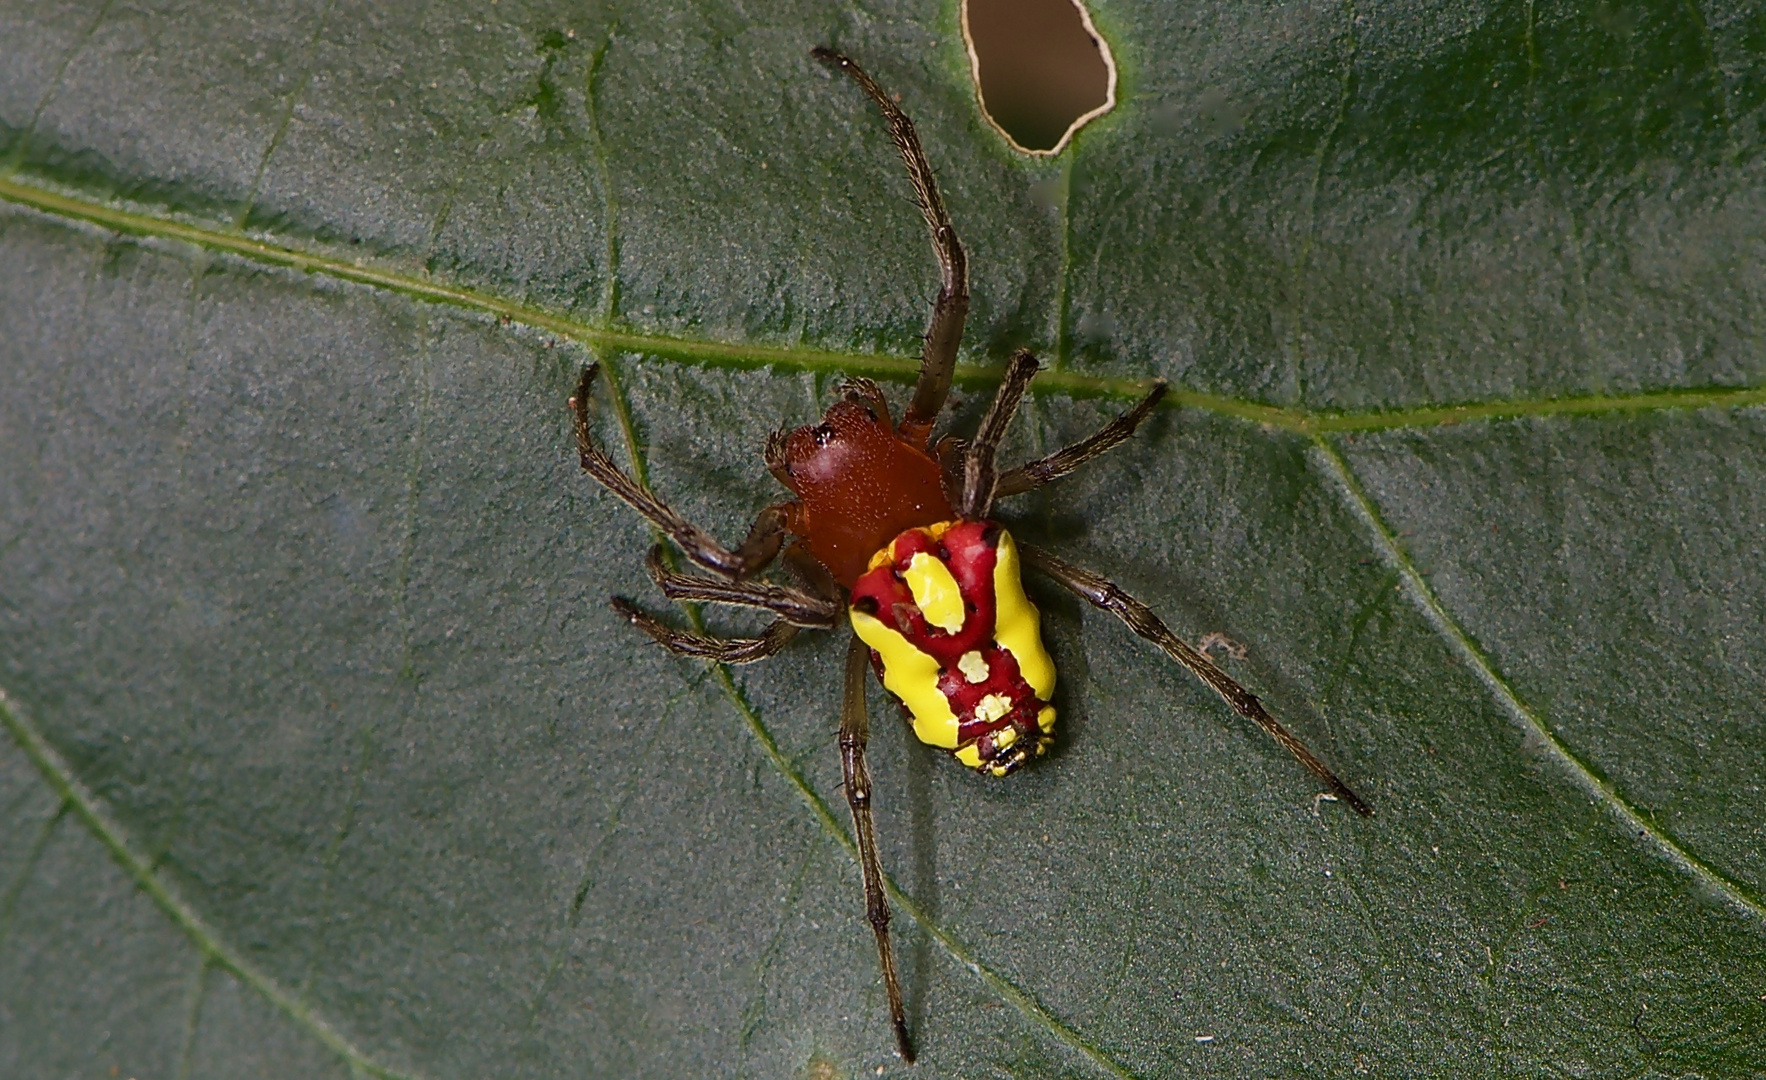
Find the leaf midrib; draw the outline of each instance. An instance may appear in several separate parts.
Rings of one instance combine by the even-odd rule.
[[[426,301],[454,306],[552,333],[600,350],[634,352],[697,365],[859,374],[901,382],[910,382],[918,371],[918,359],[812,348],[728,342],[628,330],[610,321],[597,324],[468,287],[405,273],[364,259],[347,259],[270,242],[242,232],[126,210],[0,175],[0,199],[67,221],[82,221],[128,235],[176,241],[262,263],[386,289]],[[1766,386],[1673,388],[1633,393],[1501,399],[1395,409],[1340,411],[1281,406],[1180,388],[1167,392],[1164,407],[1195,409],[1305,435],[1431,428],[1478,420],[1707,408],[1736,408],[1766,403]],[[1145,392],[1145,381],[1091,376],[1058,369],[1042,371],[1034,385],[1034,392],[1084,398],[1136,399]],[[955,381],[972,387],[997,382],[999,367],[959,365]]]

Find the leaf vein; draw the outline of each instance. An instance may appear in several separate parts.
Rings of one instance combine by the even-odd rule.
[[[23,862],[0,900],[0,946],[4,945],[9,936],[18,900],[24,889],[34,877],[42,856],[55,832],[72,807],[63,799],[54,813],[42,821]],[[8,813],[5,820],[14,820],[14,814]]]
[[[1348,507],[1368,530],[1379,554],[1404,580],[1408,593],[1418,609],[1521,729],[1549,751],[1576,785],[1595,798],[1617,822],[1657,849],[1659,854],[1740,912],[1766,923],[1766,900],[1699,857],[1658,826],[1556,734],[1520,696],[1455,619],[1410,558],[1336,447],[1321,435],[1313,438],[1316,450],[1338,482]]]
[[[285,137],[300,101],[310,87],[314,72],[314,59],[318,45],[335,7],[335,0],[329,0],[317,20],[312,34],[302,55],[303,71],[299,82],[288,94],[284,109],[276,128],[260,156],[250,187],[235,212],[233,223],[234,229],[243,229],[256,202],[270,161]]]
[[[197,963],[188,993],[178,1056],[173,1075],[178,1080],[188,1080],[191,1069],[191,1062],[201,1021],[202,1008],[207,996],[212,965],[208,957],[199,954]]]
[[[19,134],[12,150],[0,171],[0,176],[15,172],[28,152],[29,145],[36,132],[42,116],[54,99],[65,81],[67,72],[72,63],[85,49],[108,15],[115,0],[104,0],[77,39],[69,45],[57,67],[55,74],[39,99],[23,131]]]
[[[1136,1075],[1063,1021],[1027,991],[983,963],[970,948],[930,916],[928,912],[901,890],[886,871],[882,882],[892,904],[911,918],[952,957],[978,977],[993,993],[1037,1025],[1111,1076],[1134,1080]],[[726,665],[714,665],[713,670],[723,693],[742,718],[775,768],[796,790],[813,815],[856,864],[859,858],[854,842],[821,797],[779,747],[769,729],[735,685]]]
[[[416,1080],[415,1074],[400,1072],[378,1063],[235,950],[168,885],[153,873],[149,860],[135,849],[124,829],[104,812],[97,797],[76,779],[72,771],[29,720],[15,708],[6,693],[0,689],[0,721],[51,788],[138,887],[187,938],[209,965],[221,968],[255,990],[294,1023],[358,1071],[383,1080]]]
[[[375,265],[275,244],[246,235],[128,211],[0,176],[0,200],[32,208],[52,217],[84,222],[120,233],[175,241],[267,264],[385,289],[428,302],[453,306],[559,335],[595,348],[699,365],[858,374],[909,383],[918,372],[918,359],[817,349],[694,339],[620,329],[607,322],[592,323],[465,287],[446,284]],[[1673,388],[1616,395],[1601,394],[1492,400],[1390,409],[1337,411],[1278,406],[1192,390],[1172,389],[1162,407],[1196,409],[1306,435],[1435,427],[1479,420],[1673,409],[1738,408],[1766,403],[1766,385]],[[1036,393],[1133,400],[1145,393],[1145,381],[1047,370],[1035,383]],[[962,365],[956,371],[957,382],[972,386],[997,382],[999,367]]]
[[[618,317],[618,237],[617,226],[618,206],[600,121],[599,75],[617,29],[615,21],[609,25],[602,40],[594,52],[585,79],[585,95],[590,139],[603,199],[604,273],[605,277],[598,315],[604,325],[611,325]]]
[[[1356,12],[1352,0],[1346,0],[1344,5],[1347,46],[1341,62],[1337,100],[1330,123],[1319,139],[1312,156],[1312,167],[1305,199],[1305,223],[1300,249],[1293,268],[1289,297],[1292,306],[1289,347],[1292,385],[1295,401],[1303,403],[1307,400],[1305,358],[1306,335],[1304,331],[1306,274],[1319,231],[1317,203],[1326,164],[1339,132],[1346,118],[1353,93],[1358,44],[1355,32]]]

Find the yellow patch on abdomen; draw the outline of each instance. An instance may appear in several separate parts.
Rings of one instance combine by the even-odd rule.
[[[962,629],[966,616],[966,606],[959,584],[945,564],[925,551],[913,554],[907,569],[901,575],[927,623],[953,635]]]
[[[1015,657],[1022,676],[1038,697],[1045,701],[1051,700],[1056,680],[1055,667],[1044,646],[1040,634],[1040,614],[1024,591],[1021,578],[1021,564],[1015,543],[1009,533],[1001,528],[994,570],[996,617],[995,642]],[[1044,731],[1053,725],[1052,715]]]
[[[947,698],[938,688],[939,663],[935,658],[913,646],[900,633],[874,617],[854,609],[849,609],[850,620],[858,637],[881,656],[884,686],[905,704],[913,717],[916,737],[927,744],[953,750],[958,744],[958,721]]]

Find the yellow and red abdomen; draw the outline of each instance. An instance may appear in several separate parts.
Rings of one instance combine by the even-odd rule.
[[[986,773],[1004,776],[1053,742],[1055,668],[1040,638],[1040,614],[1024,593],[1016,545],[1003,527],[987,521],[950,521],[905,530],[871,558],[869,566],[852,587],[849,615],[856,633],[871,649],[884,684],[910,711],[917,737]]]

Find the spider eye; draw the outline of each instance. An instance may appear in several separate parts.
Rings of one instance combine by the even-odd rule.
[[[813,429],[813,434],[817,447],[824,447],[835,438],[835,430],[829,425],[825,423],[819,425]]]

